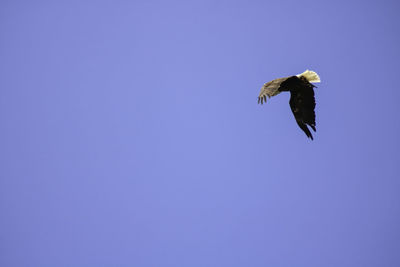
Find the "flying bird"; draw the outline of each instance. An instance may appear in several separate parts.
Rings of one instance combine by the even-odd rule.
[[[316,72],[307,70],[300,74],[283,78],[279,78],[266,83],[262,86],[258,99],[258,103],[266,102],[267,98],[277,95],[282,92],[289,91],[291,95],[289,104],[298,125],[305,133],[307,137],[313,139],[313,137],[307,125],[312,128],[314,132],[316,131],[315,124],[315,106],[314,87],[317,87],[311,83],[320,83],[320,78]]]

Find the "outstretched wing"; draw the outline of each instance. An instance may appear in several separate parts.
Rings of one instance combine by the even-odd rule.
[[[301,79],[293,79],[286,85],[291,87],[291,97],[289,103],[297,123],[300,128],[304,131],[307,136],[313,140],[313,137],[307,125],[308,125],[316,132],[315,123],[315,100],[313,87],[316,87],[309,82]]]
[[[258,99],[258,103],[264,104],[262,103],[267,101],[267,97],[269,98],[276,95],[280,93],[282,88],[282,83],[284,83],[289,77],[285,77],[287,78],[280,78],[276,79],[264,84],[262,88],[261,89]]]

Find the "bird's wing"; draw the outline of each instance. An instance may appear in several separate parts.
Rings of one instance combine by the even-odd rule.
[[[264,84],[262,88],[261,89],[258,99],[258,103],[264,104],[262,103],[267,101],[267,97],[269,98],[278,94],[282,91],[278,90],[281,88],[281,84],[286,81],[289,77],[285,77],[287,78],[280,78],[276,79]]]
[[[308,125],[316,132],[315,123],[315,99],[314,94],[313,85],[307,82],[303,81],[299,79],[294,79],[286,85],[291,87],[291,97],[289,102],[290,106],[295,118],[298,125],[305,133],[309,138],[314,139],[310,131],[307,126]]]

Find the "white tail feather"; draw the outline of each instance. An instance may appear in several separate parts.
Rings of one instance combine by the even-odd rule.
[[[319,75],[315,72],[314,71],[306,70],[306,71],[300,74],[296,75],[298,77],[304,77],[311,83],[319,83],[321,82],[320,79]]]

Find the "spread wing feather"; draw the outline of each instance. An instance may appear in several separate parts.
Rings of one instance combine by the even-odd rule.
[[[262,103],[267,101],[267,97],[269,98],[278,94],[281,92],[281,87],[282,83],[286,81],[286,80],[291,77],[287,77],[283,78],[280,78],[276,79],[264,84],[259,95],[258,99],[258,103],[264,104]]]

